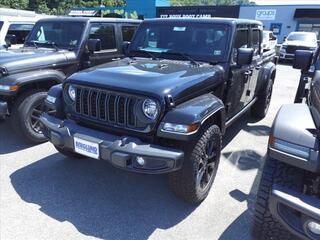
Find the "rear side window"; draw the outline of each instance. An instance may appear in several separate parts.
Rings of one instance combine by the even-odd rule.
[[[249,46],[248,29],[244,29],[242,30],[238,30],[236,34],[235,45],[234,43],[234,48],[238,49],[239,48],[248,48]]]
[[[89,37],[91,39],[100,39],[101,41],[101,49],[104,50],[115,49],[117,48],[116,44],[115,35],[115,30],[113,25],[111,24],[97,23],[95,23],[91,25]]]
[[[134,34],[137,28],[137,26],[122,26],[121,29],[122,31],[123,41],[127,41],[129,42],[131,41]]]
[[[11,44],[22,44],[24,43],[27,36],[32,29],[34,25],[32,24],[10,24],[9,27],[7,34],[8,35],[14,35],[16,38],[16,42]]]

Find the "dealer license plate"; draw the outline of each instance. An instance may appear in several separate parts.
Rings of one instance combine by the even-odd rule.
[[[97,159],[99,159],[99,144],[94,142],[89,141],[76,137],[74,137],[74,146],[75,152],[85,156]]]

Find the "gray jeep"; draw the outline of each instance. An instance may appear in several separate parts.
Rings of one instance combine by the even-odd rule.
[[[320,48],[315,52],[302,50],[296,51],[293,68],[301,69],[301,78],[295,100],[295,104],[285,105],[280,109],[274,121],[271,131],[269,141],[268,151],[265,164],[262,171],[262,176],[257,195],[255,205],[253,221],[253,233],[259,239],[293,239],[297,238],[308,239],[320,239],[320,153],[319,155],[320,122]]]

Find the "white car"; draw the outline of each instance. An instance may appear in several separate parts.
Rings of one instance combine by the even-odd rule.
[[[36,21],[40,19],[49,16],[37,14],[35,12],[3,8],[0,8],[0,48],[3,48],[4,46],[12,48],[18,48],[22,46],[26,37],[30,31],[33,27]]]
[[[317,47],[318,46],[317,37],[316,33],[312,32],[291,32],[288,36],[285,41],[282,45],[280,49],[280,53],[279,56],[281,60],[293,60],[295,55],[295,51],[298,50],[310,50],[314,51]]]
[[[277,44],[277,38],[273,33],[272,31],[263,31],[263,39],[262,44],[263,50],[267,51],[268,50],[275,49],[275,48]]]

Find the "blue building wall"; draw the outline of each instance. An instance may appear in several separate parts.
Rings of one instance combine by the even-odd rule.
[[[320,23],[320,15],[318,19],[309,19],[305,18],[301,19],[294,19],[295,10],[301,8],[316,9],[320,9],[320,5],[258,5],[254,6],[240,6],[240,12],[239,17],[242,18],[252,19],[256,19],[257,11],[264,10],[267,12],[275,10],[276,12],[273,20],[260,20],[264,25],[264,30],[271,30],[275,27],[281,27],[280,31],[277,35],[279,43],[283,42],[284,37],[288,36],[289,33],[293,31],[297,31],[299,27],[299,24],[308,23]]]

